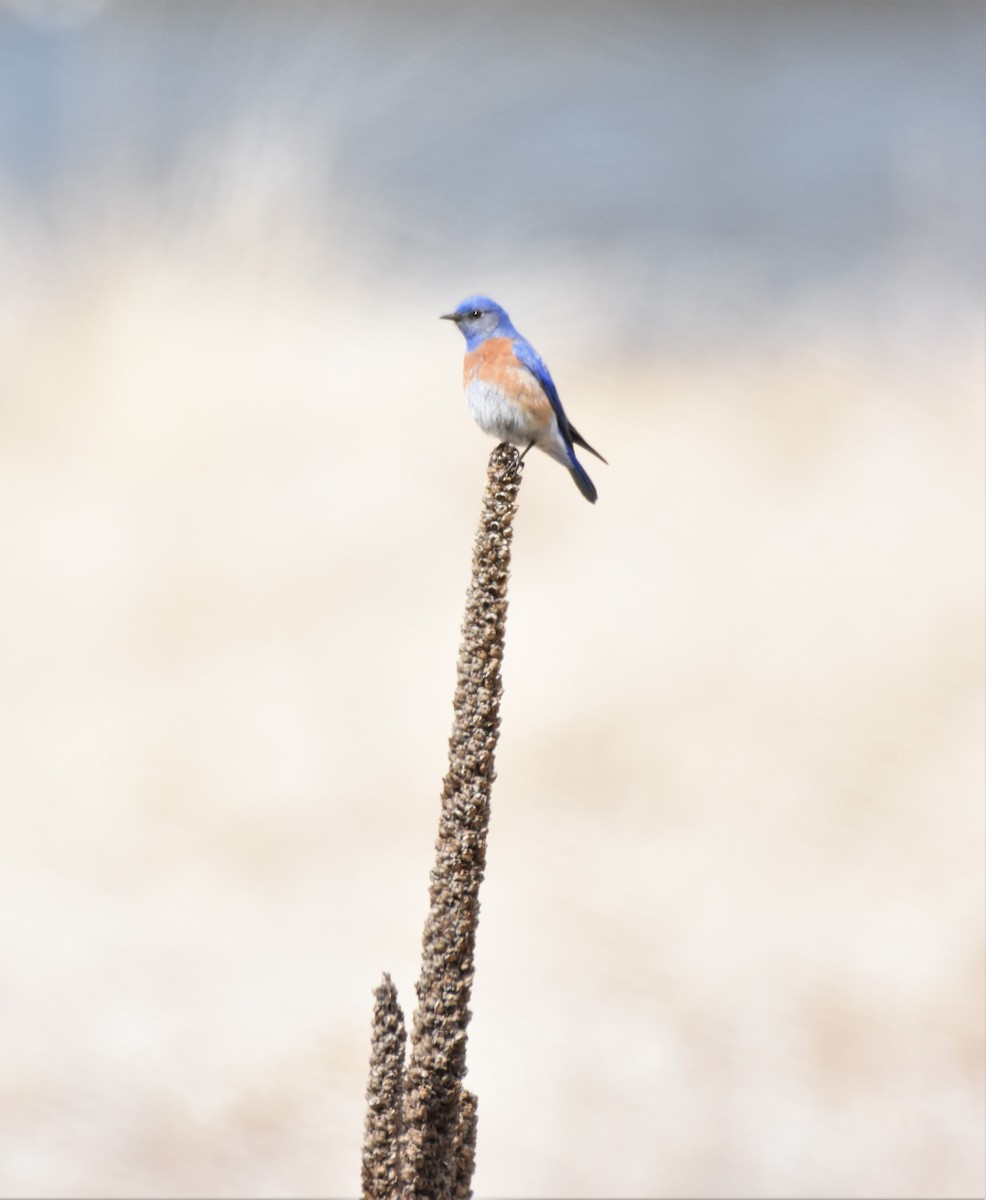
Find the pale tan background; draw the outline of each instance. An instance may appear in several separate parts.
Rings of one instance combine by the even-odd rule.
[[[461,338],[435,318],[471,290],[490,290],[548,359],[574,422],[613,465],[588,463],[601,495],[593,510],[554,463],[530,456],[517,519],[499,765],[478,954],[468,1085],[479,1095],[479,1196],[967,1196],[984,1192],[984,714],[983,11],[981,5],[73,6],[14,4],[0,12],[0,971],[0,1193],[32,1196],[355,1195],[372,989],[387,968],[410,1009],[450,713],[458,627],[489,442],[469,423],[459,389]]]

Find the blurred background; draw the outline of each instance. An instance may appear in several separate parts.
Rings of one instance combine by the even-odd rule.
[[[0,970],[0,1193],[24,1196],[340,1196],[357,1194],[372,990],[388,969],[411,1016],[471,545],[491,443],[470,422],[460,388],[462,338],[437,317],[474,290],[495,296],[548,361],[573,422],[612,464],[587,463],[601,495],[594,509],[544,455],[529,457],[516,527],[501,739],[471,1027],[469,1087],[479,1095],[479,1196],[963,1196],[984,1194],[984,8],[975,3],[57,4],[8,0],[0,9]]]

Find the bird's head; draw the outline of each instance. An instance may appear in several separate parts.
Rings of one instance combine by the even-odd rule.
[[[470,349],[491,337],[517,335],[504,308],[489,298],[478,294],[464,299],[452,312],[445,314],[440,318],[453,321],[464,335]]]

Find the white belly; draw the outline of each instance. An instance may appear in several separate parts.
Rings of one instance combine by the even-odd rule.
[[[471,414],[479,426],[489,435],[525,448],[530,442],[539,440],[545,432],[543,423],[516,404],[508,403],[501,389],[473,378],[466,387],[466,396]]]

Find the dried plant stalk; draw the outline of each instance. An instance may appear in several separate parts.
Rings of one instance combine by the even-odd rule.
[[[431,873],[430,906],[423,937],[423,954],[405,1088],[402,1176],[406,1197],[433,1200],[470,1196],[475,1136],[475,1100],[464,1104],[465,1052],[479,907],[478,891],[484,874],[495,748],[497,744],[512,524],[521,474],[518,451],[503,443],[492,452],[481,518],[476,538],[458,662],[453,728],[449,744],[449,769],[444,781],[435,865]]]
[[[452,1175],[449,1193],[452,1200],[468,1200],[471,1196],[471,1181],[475,1163],[475,1149],[477,1129],[477,1097],[466,1089],[462,1089],[459,1111],[459,1121],[452,1147]]]
[[[466,1042],[479,910],[478,891],[483,878],[497,737],[512,525],[522,470],[518,451],[503,443],[491,453],[481,519],[476,538],[459,655],[448,772],[444,781],[435,864],[431,872],[430,907],[424,930],[421,974],[416,987],[418,1005],[413,1024],[409,1062],[403,1074],[403,1021],[389,977],[377,992],[363,1166],[363,1195],[374,1200],[469,1200],[474,1165],[477,1124],[477,1098],[461,1086],[466,1070]]]
[[[400,1162],[399,1154],[402,1116],[405,1032],[404,1018],[398,1002],[396,989],[389,975],[385,973],[381,985],[376,989],[372,1027],[370,1071],[367,1092],[368,1109],[366,1115],[362,1165],[363,1196],[370,1200],[397,1200]]]

